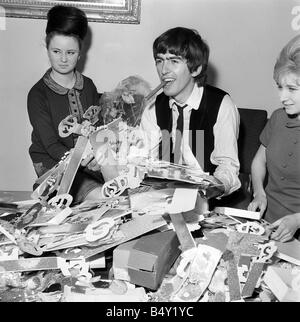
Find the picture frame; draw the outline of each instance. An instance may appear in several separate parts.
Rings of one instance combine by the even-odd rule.
[[[36,1],[28,0],[30,1],[18,0],[1,0],[0,5],[4,9],[6,17],[45,19],[49,9],[55,5],[66,5],[75,6],[83,10],[86,14],[89,21],[98,22],[133,24],[140,24],[141,0],[97,0],[83,1],[85,0],[77,1],[59,1],[44,0]]]

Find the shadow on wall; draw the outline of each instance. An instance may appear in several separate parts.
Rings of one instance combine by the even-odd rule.
[[[87,33],[83,43],[79,61],[76,68],[80,73],[83,73],[84,68],[87,61],[88,52],[91,46],[92,40],[92,33],[90,27],[88,27]]]
[[[207,83],[213,86],[216,86],[218,78],[218,74],[217,70],[213,64],[209,63],[207,69]]]

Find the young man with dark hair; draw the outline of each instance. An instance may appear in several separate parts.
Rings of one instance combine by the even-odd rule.
[[[209,48],[197,31],[181,27],[168,30],[157,38],[153,44],[153,53],[158,74],[161,81],[165,82],[162,93],[155,99],[155,104],[147,107],[142,115],[141,128],[147,133],[147,147],[153,157],[180,164],[184,164],[196,169],[200,169],[213,175],[212,179],[217,183],[221,183],[221,188],[217,193],[213,193],[210,197],[215,197],[232,193],[240,187],[239,174],[239,166],[237,143],[239,128],[239,113],[229,94],[218,88],[206,84]],[[201,149],[201,141],[205,147]]]

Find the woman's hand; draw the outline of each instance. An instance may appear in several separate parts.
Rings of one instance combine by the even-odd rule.
[[[269,226],[270,229],[278,228],[271,234],[270,238],[274,240],[282,242],[286,242],[292,239],[295,233],[300,227],[300,213],[298,213],[294,214],[288,215],[278,220]]]
[[[265,195],[264,194],[260,194],[254,197],[254,198],[250,204],[249,204],[247,209],[250,211],[257,211],[258,208],[260,212],[260,214],[263,214],[265,212],[267,205],[267,199]]]

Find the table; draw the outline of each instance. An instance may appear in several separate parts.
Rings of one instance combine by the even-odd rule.
[[[0,201],[7,202],[11,202],[28,200],[32,199],[31,197],[32,191],[16,191],[0,190]]]

